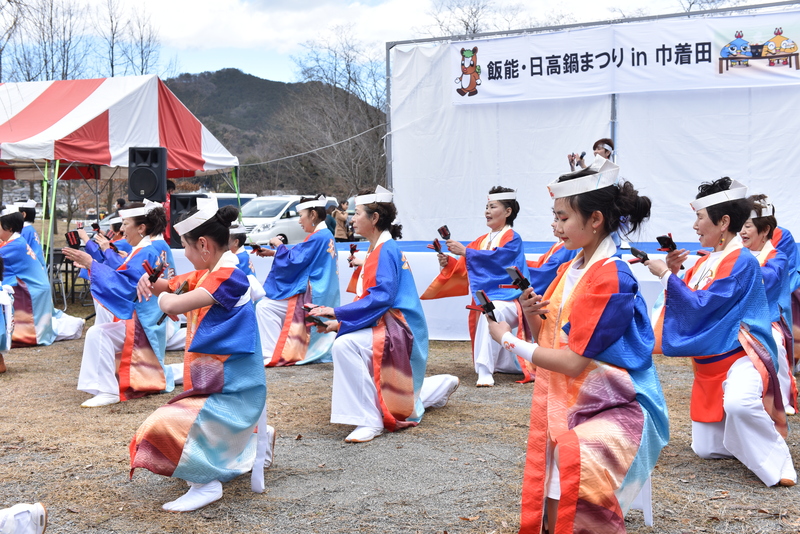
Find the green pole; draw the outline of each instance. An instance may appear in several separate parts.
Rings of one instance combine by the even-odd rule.
[[[47,249],[48,249],[52,265],[52,248],[51,248],[55,219],[56,215],[55,211],[56,197],[57,185],[59,178],[58,174],[60,166],[60,160],[55,160],[55,165],[51,187],[50,196],[51,194],[50,205],[50,229],[47,240]]]
[[[49,160],[45,160],[45,167],[42,188],[42,220],[44,223],[44,216],[47,211],[47,196],[49,180]],[[42,240],[45,244],[45,251],[44,249],[45,258],[48,258],[47,237],[49,233],[49,223],[47,227],[43,224],[42,227]],[[52,219],[52,214],[49,215]]]
[[[237,167],[233,167],[231,173],[232,179],[237,197],[237,203],[239,210],[238,220],[241,224],[242,221],[241,208],[240,189],[237,174]]]

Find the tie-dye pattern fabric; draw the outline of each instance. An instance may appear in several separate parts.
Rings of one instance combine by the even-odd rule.
[[[253,432],[266,401],[266,384],[254,308],[249,298],[249,281],[232,260],[211,272],[197,271],[170,280],[170,290],[175,291],[184,280],[188,281],[188,290],[205,290],[215,299],[214,305],[187,313],[187,350],[184,361],[184,392],[159,408],[141,424],[130,444],[131,476],[136,468],[145,468],[155,473],[179,478],[196,483],[206,483],[216,480],[224,482],[250,470],[255,459],[256,436]]]
[[[651,354],[653,339],[645,303],[627,264],[616,260],[601,260],[588,267],[565,302],[563,298],[566,271],[572,262],[563,265],[543,297],[551,302],[549,309],[558,311],[542,323],[538,339],[542,347],[566,348],[593,360],[576,379],[540,368],[534,388],[522,500],[521,532],[540,534],[546,494],[547,452],[550,441],[558,447],[561,496],[558,509],[557,532],[619,533],[625,531],[624,514],[650,474],[662,449],[668,441],[668,423],[665,402]]]
[[[281,332],[268,367],[332,362],[331,348],[335,337],[334,333],[320,333],[305,324],[304,304],[313,304],[335,308],[340,302],[337,256],[333,235],[325,227],[309,234],[304,241],[291,247],[281,245],[276,250],[271,270],[264,285],[267,298],[274,300],[288,300],[289,304]]]
[[[505,268],[516,266],[527,279],[531,276],[525,256],[521,237],[509,227],[490,241],[491,234],[485,234],[468,245],[465,255],[456,259],[448,255],[448,263],[420,297],[421,300],[434,299],[471,294],[473,306],[475,293],[482,289],[491,300],[515,301],[522,293],[518,289],[498,287],[512,282]],[[535,375],[535,367],[521,358],[517,358],[518,369],[524,376],[520,383],[531,382]],[[474,357],[474,348],[475,332],[480,312],[471,309],[468,319],[468,324]],[[518,337],[524,340],[524,328],[518,332]],[[518,310],[521,319],[521,309]]]
[[[133,250],[122,265],[115,269],[106,263],[92,262],[90,273],[92,296],[115,316],[115,320],[126,322],[126,336],[122,351],[117,354],[117,366],[121,400],[136,398],[150,393],[174,390],[174,380],[172,369],[164,364],[166,344],[166,324],[157,325],[161,312],[155,299],[139,302],[136,293],[136,285],[144,272],[143,264],[146,259],[153,266],[159,258],[159,251],[145,242]]]
[[[418,424],[425,411],[419,396],[426,369],[428,350],[428,330],[412,274],[405,257],[394,240],[388,239],[370,252],[363,267],[363,294],[353,302],[334,309],[336,317],[340,322],[339,335],[367,328],[372,329],[373,341],[373,375],[377,390],[385,428],[391,431]]]
[[[56,336],[52,326],[53,305],[51,288],[46,271],[24,239],[18,233],[0,245],[0,254],[4,261],[3,283],[14,287],[14,332],[12,336],[12,346],[16,347],[53,344]]]

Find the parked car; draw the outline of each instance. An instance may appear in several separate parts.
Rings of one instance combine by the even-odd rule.
[[[295,208],[302,197],[301,195],[281,195],[273,196],[257,197],[242,208],[242,219],[248,234],[248,241],[261,245],[267,244],[269,240],[277,236],[281,236],[287,244],[295,244],[304,240],[307,235],[299,223],[299,214]],[[326,205],[329,206],[338,204],[335,198],[329,197]]]

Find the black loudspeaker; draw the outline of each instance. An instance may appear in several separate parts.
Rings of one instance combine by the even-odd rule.
[[[167,149],[163,147],[144,148],[140,147],[129,147],[128,183],[128,200],[133,201],[142,201],[146,199],[156,202],[166,202],[167,158]]]
[[[181,221],[183,217],[197,207],[197,198],[208,198],[207,194],[185,193],[173,193],[170,196],[170,220],[168,224],[170,225],[170,248],[183,248],[180,237],[174,228],[174,224]]]

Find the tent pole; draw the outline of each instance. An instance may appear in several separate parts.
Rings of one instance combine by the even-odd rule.
[[[237,204],[239,211],[238,219],[240,223],[242,222],[241,209],[241,204],[239,183],[237,173],[237,167],[233,167],[231,170],[231,177],[237,197]]]
[[[617,132],[617,103],[618,95],[615,93],[611,94],[611,98],[610,135],[611,139],[613,143],[614,150],[612,158],[612,161],[617,162],[616,155],[618,151],[618,148],[616,136]]]
[[[48,219],[48,224],[45,228],[44,221],[44,215],[49,214],[51,219],[53,215],[48,213],[47,206],[47,197],[49,181],[49,160],[45,160],[45,167],[43,176],[42,193],[42,241],[45,245],[44,252],[46,259],[48,256],[48,242],[47,238],[50,228],[49,221]],[[48,274],[49,272],[49,265],[48,267]]]
[[[50,271],[49,275],[52,276],[53,262],[54,253],[53,246],[53,236],[55,225],[55,219],[56,215],[55,210],[57,185],[59,177],[58,175],[60,166],[60,160],[56,158],[53,173],[53,180],[50,189],[51,189],[50,193],[51,197],[50,202],[50,229],[47,242],[48,251],[50,262]]]

